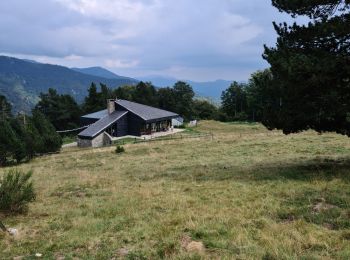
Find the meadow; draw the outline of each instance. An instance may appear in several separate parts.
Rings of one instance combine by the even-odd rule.
[[[66,148],[59,154],[37,158],[30,162],[16,167],[24,171],[32,170],[37,199],[30,207],[27,215],[1,216],[6,226],[17,228],[19,233],[13,237],[0,232],[0,259],[36,259],[35,254],[40,253],[43,259],[198,259],[350,259],[350,139],[344,136],[328,133],[320,135],[312,131],[287,136],[278,131],[268,131],[260,124],[233,124],[210,121],[202,121],[194,131],[214,134],[214,138],[182,139],[124,145],[126,152],[121,154],[114,153],[115,147],[92,149]],[[185,246],[190,241],[203,242],[204,250],[192,252]],[[10,168],[1,168],[1,175]]]

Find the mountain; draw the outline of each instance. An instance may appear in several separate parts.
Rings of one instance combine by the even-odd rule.
[[[215,100],[219,100],[221,96],[222,92],[228,88],[232,82],[232,81],[223,80],[219,80],[206,82],[199,82],[188,80],[181,80],[192,86],[193,89],[198,96],[207,97],[208,97]],[[155,86],[160,87],[172,86],[179,80],[174,78],[169,77],[155,76],[148,76],[146,77],[138,78],[139,80],[152,82]]]
[[[108,79],[124,79],[122,80],[128,79],[130,80],[131,78],[120,76],[108,70],[101,67],[91,67],[87,68],[71,68],[72,70],[89,75],[100,77]]]
[[[152,82],[155,86],[160,87],[172,87],[175,83],[179,81],[178,79],[170,77],[158,76],[144,76],[146,77],[141,77],[137,78],[141,81],[146,82]]]
[[[220,100],[222,92],[228,88],[232,82],[232,81],[223,80],[219,80],[206,82],[199,82],[188,80],[181,80],[186,82],[191,85],[193,89],[197,96],[202,97],[209,98],[216,102]],[[127,79],[129,78],[122,77],[106,69],[99,67],[91,67],[89,68],[72,68],[73,70],[90,75],[98,76],[110,79]],[[146,76],[138,78],[138,80],[146,82],[151,82],[157,87],[171,87],[180,80],[175,78],[170,77],[158,76]]]
[[[61,94],[70,94],[80,103],[86,95],[88,88],[93,81],[97,84],[102,83],[107,84],[109,87],[114,88],[125,85],[137,84],[137,80],[125,77],[116,76],[116,78],[108,78],[79,72],[62,66],[46,64],[4,56],[0,56],[0,95],[5,95],[8,100],[12,103],[14,112],[24,111],[28,112],[38,101],[40,92],[47,92],[49,88],[55,88]]]
[[[13,106],[14,113],[22,111],[29,112],[39,100],[39,94],[42,92],[47,92],[49,88],[55,88],[61,94],[71,94],[78,102],[82,102],[87,93],[88,88],[92,82],[97,84],[102,83],[107,85],[112,88],[116,88],[122,85],[132,85],[137,84],[139,80],[152,82],[155,86],[160,87],[173,86],[179,79],[167,77],[153,76],[136,79],[120,76],[112,72],[100,67],[80,68],[68,68],[63,66],[46,64],[41,63],[31,60],[25,60],[4,56],[0,56],[0,95],[4,95]],[[231,83],[230,81],[220,80],[209,82],[199,82],[183,80],[192,86],[197,96],[210,98],[215,101],[219,101],[222,91],[228,88]]]
[[[215,100],[220,100],[222,92],[227,89],[231,85],[232,81],[222,80],[215,80],[217,81],[201,82],[187,81],[193,88],[196,93],[201,93],[202,96],[207,97],[213,98]]]

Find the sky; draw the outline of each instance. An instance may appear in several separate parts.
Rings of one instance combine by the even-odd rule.
[[[40,62],[75,67],[102,66],[122,76],[139,77],[154,75],[199,81],[206,81],[219,79],[243,81],[248,79],[250,74],[257,70],[267,68],[268,64],[262,59],[263,45],[273,46],[276,41],[276,35],[273,29],[272,21],[282,22],[291,19],[271,6],[271,0],[71,0],[0,0],[0,53],[4,55],[35,60]]]

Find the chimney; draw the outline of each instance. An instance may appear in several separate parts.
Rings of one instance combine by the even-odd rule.
[[[109,115],[113,113],[115,110],[115,101],[114,99],[110,99],[108,100],[107,101],[107,107],[108,113]]]

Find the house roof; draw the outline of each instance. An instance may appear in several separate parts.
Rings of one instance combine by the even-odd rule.
[[[103,110],[93,113],[82,116],[83,118],[96,119],[101,119],[107,116],[108,114],[108,112],[106,108],[105,110]]]
[[[115,102],[126,110],[131,112],[135,114],[141,118],[146,121],[151,121],[159,119],[172,118],[178,117],[179,115],[175,113],[164,110],[141,104],[125,100],[119,99]],[[96,112],[82,116],[82,118],[97,119],[101,119],[109,115],[107,109]]]
[[[109,115],[107,109],[103,110],[97,112],[82,116],[82,118],[96,119],[97,121],[82,132],[78,134],[78,138],[79,137],[87,139],[91,139],[95,137],[104,131],[118,120],[129,112],[134,114],[138,116],[142,119],[149,123],[158,120],[170,119],[178,117],[179,115],[175,113],[160,109],[149,106],[136,103],[125,100],[116,100],[116,104],[123,108],[115,111]]]
[[[141,104],[125,100],[118,99],[116,103],[121,106],[123,107],[127,110],[137,115],[146,121],[150,121],[160,119],[171,118],[178,117],[179,115],[175,113],[164,110]]]
[[[80,133],[79,132],[78,137],[89,138],[94,138],[115,122],[128,113],[128,111],[114,111],[110,116],[107,112],[107,116],[104,117],[99,120]]]

